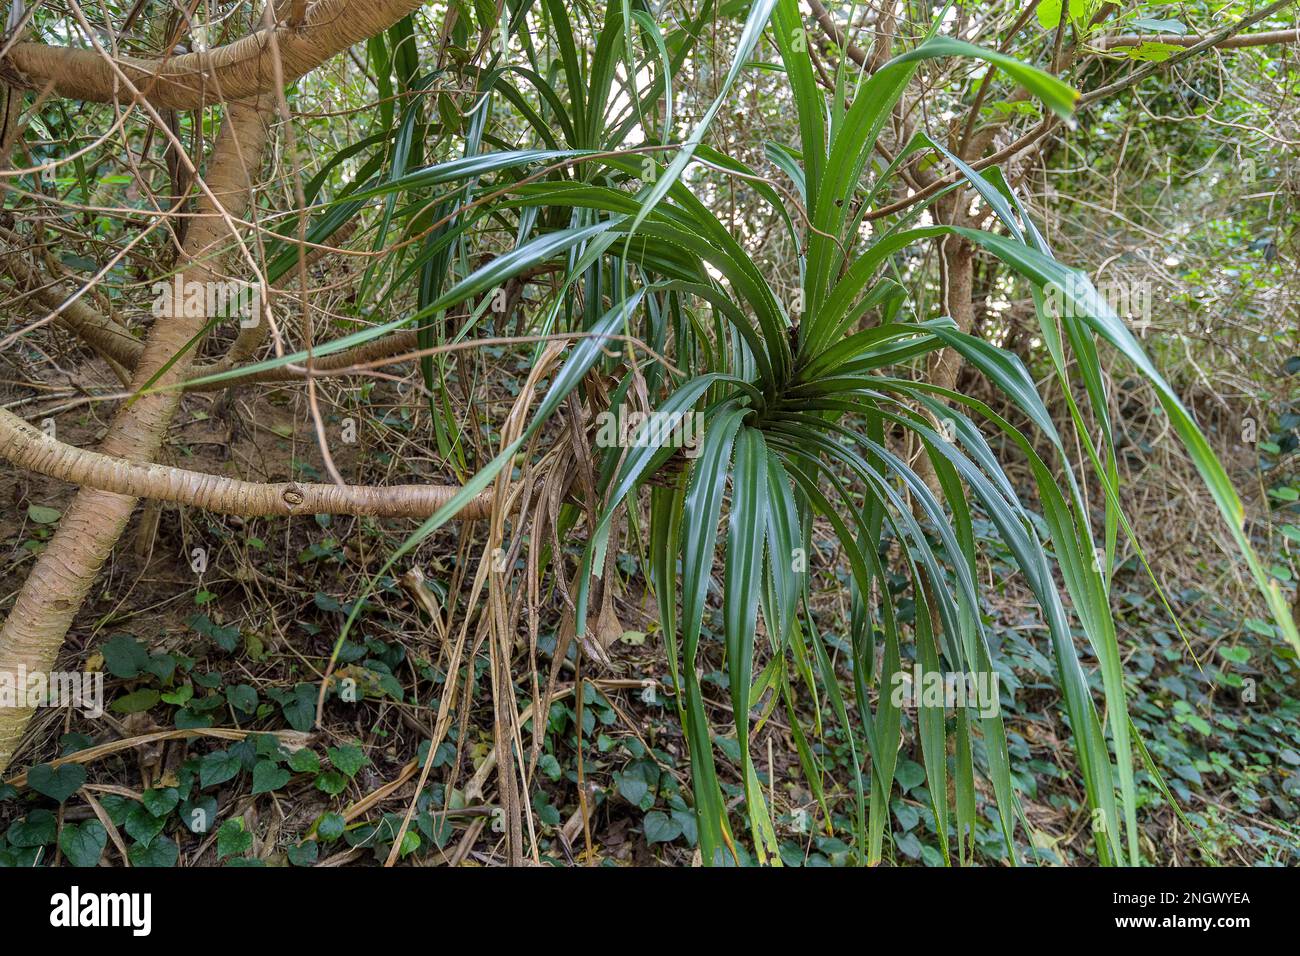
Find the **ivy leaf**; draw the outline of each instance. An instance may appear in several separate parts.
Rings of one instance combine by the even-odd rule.
[[[71,865],[80,868],[94,867],[98,864],[107,842],[107,831],[97,820],[89,820],[79,825],[66,824],[59,836],[58,845]]]
[[[149,661],[145,668],[146,672],[153,675],[163,682],[170,682],[175,674],[177,663],[176,658],[170,654],[160,653],[149,654]]]
[[[192,800],[187,801],[181,805],[179,815],[183,824],[192,833],[199,835],[205,835],[210,832],[217,815],[218,805],[215,797],[209,795],[198,797]]]
[[[74,763],[65,764],[55,768],[48,763],[35,766],[28,772],[28,783],[31,788],[61,804],[79,790],[86,780],[87,772],[83,765]]]
[[[346,824],[342,816],[337,813],[330,812],[323,815],[317,824],[316,831],[318,839],[325,842],[332,842],[340,838],[345,832]]]
[[[925,769],[919,764],[910,760],[901,760],[896,770],[895,777],[902,791],[909,791],[925,781]]]
[[[94,745],[93,739],[84,733],[73,732],[64,734],[59,738],[60,750],[60,755],[66,757],[84,750],[88,749]]]
[[[165,703],[177,706],[183,706],[189,702],[194,696],[193,686],[187,683],[180,686],[177,690],[161,694],[161,700]]]
[[[150,656],[147,649],[138,642],[136,638],[128,634],[118,634],[106,641],[101,650],[105,668],[111,675],[125,679],[133,679],[139,676],[150,663]]]
[[[1238,646],[1236,647],[1220,647],[1218,650],[1221,657],[1227,661],[1238,664],[1244,664],[1250,659],[1250,653],[1248,648]]]
[[[256,755],[278,764],[282,762],[286,756],[281,747],[279,740],[273,734],[259,734],[248,738],[254,742]]]
[[[195,711],[189,708],[183,708],[176,713],[174,724],[178,730],[201,729],[212,727],[215,723],[210,716]]]
[[[142,794],[142,802],[145,808],[153,815],[159,817],[164,817],[174,809],[179,802],[179,793],[176,788],[145,790]]]
[[[114,712],[128,715],[147,711],[159,702],[161,694],[157,690],[144,688],[125,695],[115,700],[110,708]]]
[[[329,771],[319,775],[314,783],[317,789],[331,796],[336,796],[345,790],[347,786],[347,779],[341,774],[333,771]]]
[[[286,720],[293,729],[302,732],[308,732],[314,723],[316,714],[317,690],[314,685],[307,683],[298,683],[287,701],[281,701],[282,710]]]
[[[232,653],[236,650],[240,633],[239,628],[235,626],[227,626],[223,627],[216,624],[205,614],[194,614],[187,621],[188,626],[203,636],[213,641],[227,653]]]
[[[309,840],[287,848],[287,855],[291,865],[303,867],[314,865],[319,856],[319,845],[317,841]]]
[[[890,803],[895,817],[903,831],[912,831],[920,821],[920,813],[914,806],[904,803],[900,799],[895,799]]]
[[[616,774],[616,785],[621,796],[635,806],[639,806],[642,800],[649,791],[649,785],[641,778],[627,774]]]
[[[122,826],[131,809],[136,805],[135,801],[119,794],[110,793],[102,795],[100,802],[113,824],[117,826]]]
[[[399,857],[404,858],[408,856],[420,847],[421,843],[421,839],[418,833],[413,830],[408,830],[404,833],[399,853]]]
[[[239,756],[228,751],[217,751],[204,756],[200,763],[200,787],[204,789],[221,784],[233,778],[241,770],[241,762]]]
[[[1244,623],[1253,632],[1261,636],[1271,639],[1275,638],[1275,629],[1271,624],[1255,618],[1247,618]]]
[[[243,854],[251,848],[253,841],[253,834],[245,830],[243,818],[233,818],[225,822],[219,830],[217,843],[219,859]]]
[[[257,795],[277,790],[285,785],[291,778],[291,772],[276,765],[273,761],[264,760],[259,762],[254,766],[252,794]]]
[[[327,753],[331,762],[335,768],[351,779],[367,762],[367,758],[361,748],[354,744],[349,744],[340,747],[328,748]]]
[[[320,769],[320,761],[318,755],[310,749],[305,747],[292,753],[289,758],[289,766],[295,773],[317,773]]]
[[[321,610],[329,612],[338,612],[342,611],[342,606],[338,600],[318,590],[314,596],[314,604]]]
[[[50,811],[43,809],[38,809],[30,812],[27,817],[11,824],[6,835],[11,846],[23,848],[38,847],[54,842],[57,828],[56,819]]]
[[[174,842],[165,836],[160,836],[147,845],[138,843],[129,848],[128,855],[132,866],[144,868],[169,868],[175,866],[178,859],[179,853],[177,846]]]
[[[922,851],[922,845],[914,833],[906,833],[896,839],[895,844],[898,850],[907,857],[914,860],[920,858]]]
[[[671,816],[678,823],[682,830],[682,834],[688,844],[694,846],[698,839],[698,824],[694,811],[677,809],[672,811]]]
[[[449,818],[444,814],[435,814],[426,812],[417,817],[417,826],[439,850],[445,847],[454,833],[454,828]],[[541,804],[538,811],[544,815],[546,809],[555,810],[548,804]],[[558,824],[558,812],[555,820]]]
[[[236,710],[250,715],[256,711],[259,699],[257,692],[251,685],[245,684],[232,685],[226,689],[226,698],[229,704]]]
[[[142,845],[148,846],[161,832],[167,823],[165,818],[156,817],[141,804],[137,804],[128,814],[124,827],[127,833]]]
[[[28,518],[35,523],[40,524],[53,524],[59,521],[61,513],[58,509],[37,505],[29,505],[27,510]]]
[[[671,842],[683,834],[680,823],[675,819],[660,811],[652,811],[644,817],[644,830],[646,838],[648,844]]]

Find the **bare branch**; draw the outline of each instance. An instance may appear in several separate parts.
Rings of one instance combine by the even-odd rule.
[[[390,518],[427,518],[462,489],[456,486],[417,485],[371,486],[295,483],[256,483],[157,464],[134,462],[62,443],[4,409],[0,409],[0,456],[21,468],[74,484],[134,498],[146,498],[188,505],[214,512],[244,516],[282,516],[324,514],[363,515]],[[455,517],[460,520],[480,519],[489,513],[492,497],[489,492],[472,499]]]
[[[1138,35],[1101,37],[1094,45],[1104,50],[1139,46],[1152,43],[1183,47],[1190,47],[1205,43],[1207,37],[1203,35],[1142,34]],[[1209,45],[1219,49],[1233,49],[1300,42],[1300,28],[1230,36]]]
[[[277,79],[273,61],[279,54],[284,82],[291,82],[349,47],[379,33],[422,6],[422,0],[318,0],[307,10],[302,23],[287,22],[255,33],[215,49],[155,60],[121,57],[115,61],[122,71],[156,106],[184,110],[197,109],[209,103],[253,97],[271,91]],[[50,88],[55,95],[76,100],[107,103],[128,97],[106,56],[97,51],[53,46],[34,42],[15,43],[4,61],[6,71],[32,88]]]

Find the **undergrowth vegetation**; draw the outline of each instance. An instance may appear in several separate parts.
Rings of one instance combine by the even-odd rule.
[[[28,100],[6,175],[4,355],[5,560],[0,675],[77,675],[105,705],[6,706],[0,730],[0,865],[646,864],[713,865],[1300,864],[1300,493],[1293,166],[1280,145],[1293,120],[1258,116],[1240,91],[1206,108],[1223,125],[1278,124],[1248,144],[1256,170],[1247,190],[1228,173],[1241,159],[1141,116],[1223,71],[1194,57],[1286,7],[1243,8],[1184,43],[1110,3],[975,12],[953,2],[877,10],[863,50],[857,10],[780,0],[715,4],[377,3],[326,0],[250,13],[235,5],[146,22],[106,4],[113,38],[140,59],[200,38],[214,91],[180,57],[118,74],[50,76]],[[53,46],[97,44],[76,4],[48,4],[13,33],[8,96],[20,102]],[[232,50],[252,31],[289,92]],[[1292,68],[1278,65],[1259,86],[1287,102],[1297,94]],[[111,126],[114,98],[143,111],[93,135],[82,115]],[[1111,41],[1155,30],[1155,48]]]

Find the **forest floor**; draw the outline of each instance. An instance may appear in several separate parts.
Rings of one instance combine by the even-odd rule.
[[[446,676],[439,668],[441,632],[400,581],[387,577],[341,650],[317,729],[317,693],[353,598],[400,540],[408,524],[349,518],[246,520],[166,506],[140,508],[68,636],[60,668],[104,672],[108,712],[91,720],[68,708],[40,711],[0,793],[0,864],[28,865],[85,852],[73,836],[92,819],[108,826],[104,860],[142,865],[372,865],[387,858],[409,806],[415,817],[396,855],[420,865],[501,862],[485,649],[473,659],[471,720],[436,750],[428,788],[415,792]],[[1184,817],[1178,818],[1148,767],[1138,771],[1143,856],[1161,863],[1300,864],[1300,668],[1256,623],[1188,588],[1170,595],[1191,644],[1186,644],[1136,569],[1121,567],[1114,586],[1136,727]],[[690,864],[697,860],[686,756],[659,627],[636,553],[621,556],[623,633],[608,673],[585,665],[583,700],[575,700],[573,661],[565,661],[537,750],[531,793],[537,858],[555,863]],[[1017,856],[1047,864],[1089,861],[1092,836],[1057,693],[1046,635],[1005,554],[988,549],[986,618],[1003,684],[1002,701],[1023,815],[1017,826]],[[171,464],[256,480],[323,479],[312,423],[295,391],[263,389],[229,409],[222,393],[187,397],[170,438]],[[765,696],[753,748],[787,865],[849,863],[853,794],[843,788],[852,748],[828,707],[797,715],[824,732],[810,744],[828,770],[824,803],[804,777],[789,714]],[[355,414],[384,436],[378,442],[332,443],[336,465],[351,481],[448,480],[406,437],[414,426],[400,396],[386,385],[325,410],[327,428]],[[75,491],[59,482],[0,468],[0,611],[6,607]],[[107,367],[65,364],[66,372],[44,375],[45,393],[7,386],[0,399],[34,422],[53,416],[61,441],[91,447],[103,433],[109,408],[80,400],[85,393],[119,387]],[[906,716],[885,858],[900,865],[942,863],[910,715]],[[741,813],[737,744],[723,729],[731,724],[717,623],[706,614],[704,687],[713,712],[724,790]],[[438,607],[458,613],[450,596],[463,528],[449,527],[428,540],[397,571],[420,567]],[[852,700],[845,660],[848,609],[828,600],[814,609]],[[990,794],[980,792],[976,861],[1007,862]],[[515,663],[521,710],[532,702],[525,637]],[[544,688],[557,622],[544,617],[538,644]],[[68,780],[44,766],[54,758],[93,753]],[[1094,661],[1081,636],[1078,649],[1102,699]]]

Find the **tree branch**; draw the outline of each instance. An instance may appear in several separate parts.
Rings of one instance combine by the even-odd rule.
[[[1184,47],[1192,47],[1205,42],[1206,35],[1143,34],[1142,35],[1112,36],[1100,38],[1094,45],[1104,50],[1128,47],[1136,47],[1148,43],[1156,43]],[[1231,49],[1300,42],[1300,29],[1294,29],[1235,35],[1210,44],[1219,49]]]
[[[1240,34],[1254,24],[1293,4],[1297,0],[1275,0],[1275,2],[1255,13],[1243,18],[1216,32],[1199,39],[1191,45],[1163,61],[1154,61],[1135,71],[1124,79],[1092,91],[1082,96],[1077,105],[1079,109],[1090,103],[1110,96],[1136,85],[1154,73],[1167,69],[1206,49],[1217,46],[1230,38]]]
[[[57,313],[56,320],[94,348],[99,354],[111,359],[130,371],[134,369],[144,349],[143,344],[112,318],[104,315],[83,298],[73,299],[62,290],[61,284],[45,282],[16,248],[22,240],[18,235],[0,227],[0,238],[10,247],[0,254],[0,273],[8,276],[17,287],[50,313]]]
[[[428,485],[364,486],[293,483],[256,483],[156,464],[134,462],[59,442],[6,410],[0,408],[0,456],[19,467],[66,482],[134,498],[146,498],[188,505],[215,512],[249,517],[325,514],[362,515],[389,518],[427,518],[459,492],[460,487]],[[490,511],[492,494],[484,493],[471,500],[456,516],[460,521],[485,517]]]
[[[349,47],[379,33],[422,6],[423,0],[317,0],[307,11],[301,23],[286,22],[215,49],[155,60],[121,57],[116,60],[121,70],[156,106],[184,110],[198,109],[209,103],[248,98],[270,91],[275,86],[276,72],[272,61],[278,51],[284,83],[293,81]],[[32,88],[50,88],[55,95],[76,100],[107,103],[119,100],[124,92],[105,51],[52,46],[35,42],[15,43],[4,60],[5,71]]]
[[[1125,78],[1085,94],[1077,102],[1078,109],[1132,87],[1151,75],[1169,68],[1204,50],[1218,45],[1285,7],[1294,4],[1297,0],[1275,0],[1275,2],[1257,12],[1197,41],[1166,60],[1148,63]],[[1048,116],[1038,125],[1009,145],[995,153],[970,163],[974,170],[979,171],[1017,155],[1053,131],[1058,124],[1056,117]],[[918,191],[897,201],[868,212],[863,218],[869,221],[896,213],[930,197],[961,179],[960,171],[953,171]]]
[[[103,356],[117,363],[129,371],[134,370],[144,350],[144,343],[111,317],[100,312],[83,297],[74,299],[59,282],[46,282],[38,274],[36,269],[18,252],[24,238],[0,226],[0,239],[10,246],[9,251],[0,250],[0,276],[7,275],[17,287],[55,316],[55,321],[73,333]],[[250,358],[267,336],[268,324],[261,323],[242,329],[224,356],[206,365],[195,366],[190,377],[197,379],[231,370]],[[306,251],[306,265],[310,267],[326,255],[328,249],[317,247]],[[355,223],[347,223],[335,233],[345,239],[355,231]],[[293,380],[300,377],[290,373],[278,379],[273,376],[255,379],[259,381]],[[287,273],[275,283],[274,288],[282,289],[292,277]],[[404,342],[400,348],[414,347]],[[342,367],[351,361],[329,367]]]
[[[866,67],[870,58],[868,53],[852,43],[838,26],[828,11],[819,0],[808,0],[809,5],[822,30],[831,39],[853,60],[860,66]]]
[[[135,498],[83,486],[64,513],[57,530],[17,594],[0,631],[0,674],[52,670],[67,632],[107,558],[123,532],[137,502]],[[236,219],[246,211],[256,174],[260,170],[269,124],[268,102],[261,99],[231,103],[205,172],[208,185],[187,235],[182,257],[184,281],[212,281],[211,259]],[[180,392],[165,390],[140,395],[119,410],[101,446],[102,453],[114,458],[148,462],[156,457],[180,400]],[[201,336],[205,319],[177,314],[154,323],[133,377],[137,389],[152,381],[164,386],[183,381],[192,364],[192,342]],[[9,764],[32,712],[31,708],[0,708],[0,772]]]

